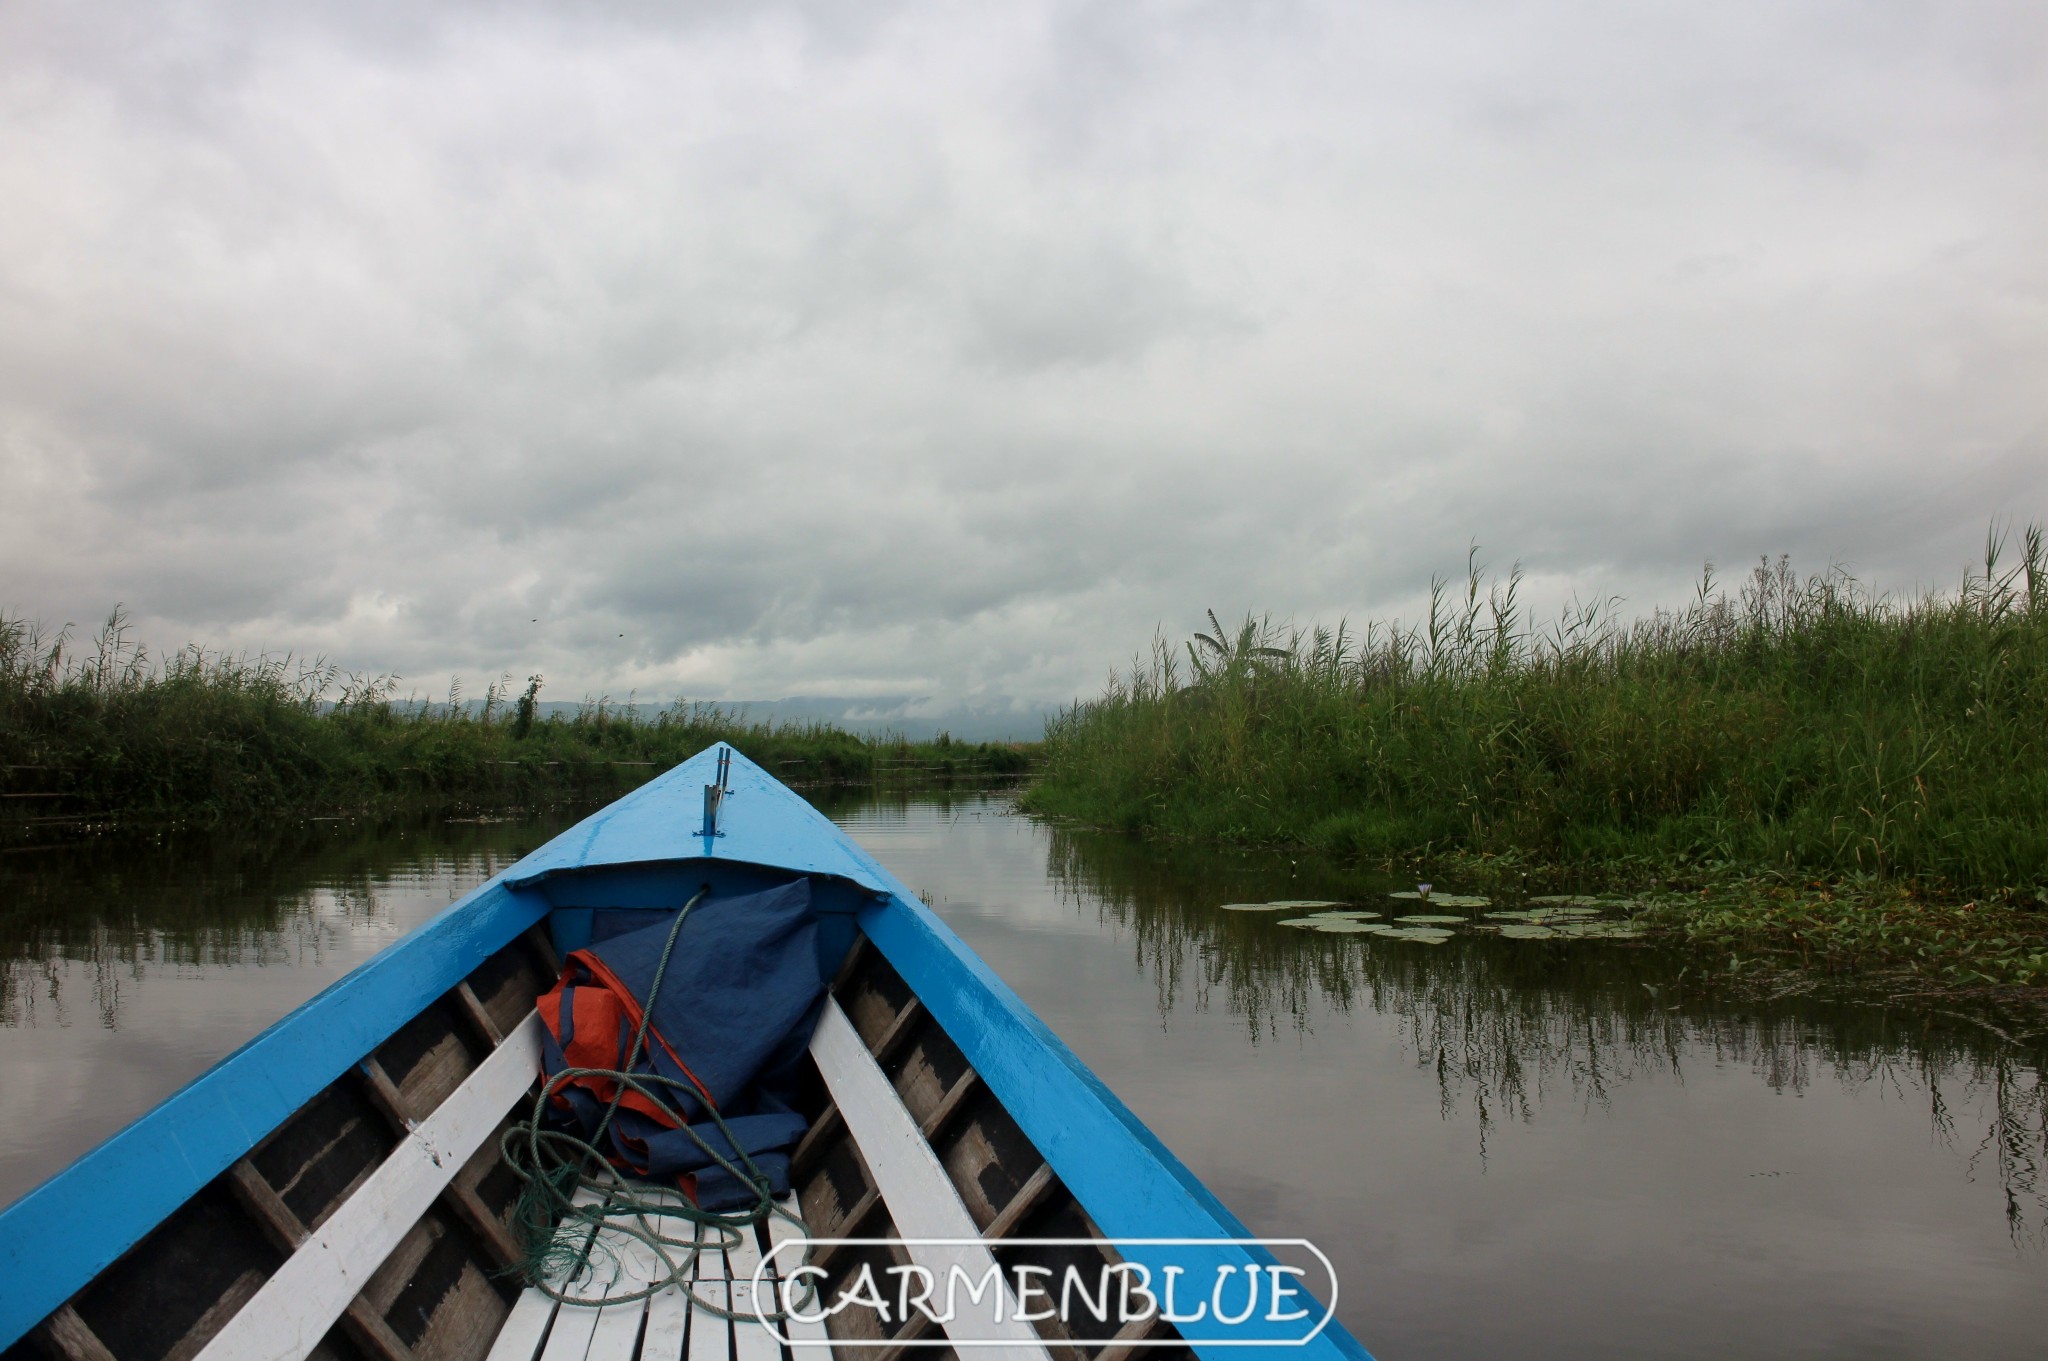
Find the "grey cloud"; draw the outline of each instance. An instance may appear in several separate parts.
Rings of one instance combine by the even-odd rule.
[[[949,7],[945,6],[12,6],[0,19],[0,608],[88,618],[125,599],[154,639],[293,648],[419,678],[544,670],[561,691],[1066,697],[1203,608],[1334,615],[1409,609],[1475,538],[1549,591],[1671,600],[1701,564],[1785,549],[1813,567],[1840,555],[1889,585],[1952,580],[1992,514],[2048,516],[2048,307],[2048,92],[2032,5],[1632,11],[1522,4]]]

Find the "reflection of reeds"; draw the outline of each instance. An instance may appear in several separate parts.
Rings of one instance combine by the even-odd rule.
[[[2016,562],[2004,561],[1998,536],[1956,593],[1902,601],[1874,594],[1840,571],[1802,578],[1782,560],[1760,566],[1732,596],[1707,576],[1691,606],[1624,625],[1594,606],[1571,610],[1555,627],[1533,627],[1518,599],[1518,574],[1490,586],[1474,565],[1460,599],[1439,585],[1423,625],[1300,631],[1250,619],[1232,635],[1215,622],[1183,650],[1156,640],[1152,655],[1049,725],[1045,775],[1028,798],[1032,807],[1096,823],[1244,842],[1289,842],[1378,854],[1511,851],[1571,863],[1691,864],[1921,877],[1975,892],[2033,888],[2048,856],[2048,762],[2041,761],[2040,716],[2048,702],[2048,561],[2039,529],[2026,531]]]
[[[381,921],[387,894],[429,871],[457,883],[479,883],[575,817],[567,810],[518,823],[456,823],[416,815],[400,819],[270,823],[243,828],[233,837],[188,830],[100,834],[0,856],[0,1026],[76,1022],[85,1003],[76,993],[83,984],[103,1026],[118,1026],[125,982],[162,970],[290,964],[323,956],[333,931]]]
[[[394,702],[394,677],[345,676],[332,666],[270,656],[240,657],[195,648],[155,659],[130,640],[118,609],[87,648],[74,650],[68,635],[0,615],[0,810],[15,813],[146,812],[187,816],[294,807],[382,806],[396,800],[509,804],[538,799],[599,797],[630,788],[714,743],[727,742],[787,780],[936,780],[1025,770],[1027,755],[1009,745],[863,738],[823,723],[753,723],[743,709],[682,701],[647,714],[633,701],[589,696],[573,714],[538,714],[539,676],[514,698],[510,678],[490,684],[481,703],[465,703],[457,681],[443,702]]]
[[[1924,1099],[1936,1136],[1999,1177],[2015,1242],[2039,1244],[2048,1233],[2048,1094],[2040,1035],[2029,1051],[1992,1027],[1902,1017],[1881,1007],[1822,1003],[1803,997],[1732,1011],[1681,988],[1683,962],[1658,950],[1607,946],[1555,948],[1472,936],[1439,948],[1369,943],[1281,929],[1250,915],[1217,912],[1212,905],[1254,883],[1274,886],[1272,896],[1362,897],[1384,893],[1391,884],[1276,857],[1175,844],[1170,854],[1124,836],[1057,826],[1049,828],[1048,876],[1066,895],[1133,933],[1138,961],[1155,981],[1162,1016],[1178,1006],[1223,1007],[1244,1020],[1253,1043],[1288,1029],[1310,1027],[1317,1012],[1367,1010],[1396,1019],[1414,1062],[1435,1075],[1444,1120],[1472,1119],[1483,1147],[1496,1122],[1536,1120],[1546,1102],[1605,1103],[1622,1084],[1653,1078],[1683,1081],[1688,1062],[1746,1066],[1772,1090],[1800,1092],[1822,1079]],[[1958,1110],[1974,1112],[1982,1133],[1958,1131]]]

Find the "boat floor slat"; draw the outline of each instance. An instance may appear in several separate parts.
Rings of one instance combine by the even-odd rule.
[[[540,1291],[530,1289],[520,1295],[493,1344],[486,1361],[534,1361],[556,1309],[555,1302]]]
[[[692,1307],[686,1357],[688,1361],[730,1361],[732,1354],[731,1323],[700,1308]],[[700,1279],[695,1286],[695,1294],[703,1302],[722,1308],[726,1306],[726,1282],[721,1279]]]
[[[722,1256],[728,1287],[728,1308],[744,1313],[755,1309],[754,1279],[761,1264],[761,1252],[751,1225],[741,1232],[740,1242],[725,1250]],[[732,1332],[733,1355],[736,1361],[780,1361],[781,1344],[762,1323],[734,1320]],[[773,1308],[772,1294],[764,1303]]]
[[[1000,1270],[952,1181],[890,1081],[837,1001],[828,997],[810,1049],[850,1133],[867,1164],[901,1239],[951,1241],[919,1243],[909,1249],[912,1260],[944,1283],[955,1269],[974,1282]],[[994,1317],[961,1320],[947,1330],[966,1329],[974,1341],[1006,1344],[1006,1356],[1047,1358],[1045,1344],[1030,1324],[1016,1319],[1013,1300]]]
[[[590,1260],[595,1269],[616,1271],[616,1279],[609,1283],[609,1292],[619,1296],[636,1295],[667,1274],[654,1248],[639,1238],[616,1229],[599,1229],[595,1251]],[[634,1361],[654,1300],[677,1293],[671,1290],[646,1298],[626,1300],[599,1308],[586,1354],[586,1361]],[[678,1194],[650,1189],[642,1193],[657,1201],[679,1203]],[[656,1232],[668,1226],[665,1220],[649,1220],[638,1226]],[[600,1198],[587,1190],[577,1197],[581,1203],[593,1203]],[[564,1306],[587,1313],[588,1306]]]
[[[564,1305],[557,1308],[552,1326],[549,1330],[539,1361],[585,1361],[602,1310],[591,1307]]]
[[[782,1361],[782,1340],[762,1324],[743,1319],[730,1321],[693,1306],[680,1289],[666,1288],[647,1299],[595,1306],[570,1304],[558,1306],[537,1288],[523,1291],[489,1361]],[[729,1249],[706,1247],[696,1255],[692,1288],[698,1298],[717,1307],[745,1312],[754,1306],[754,1278],[763,1258],[756,1231],[748,1230],[740,1243]],[[600,1249],[592,1259],[599,1270],[618,1269],[618,1279],[604,1286],[615,1294],[630,1294],[663,1277],[666,1270],[652,1246],[628,1233],[600,1230]],[[794,1324],[793,1336],[811,1344],[800,1354],[809,1357],[828,1356],[823,1326]],[[780,1294],[774,1274],[764,1273],[764,1288],[771,1308]],[[784,1221],[776,1221],[782,1229],[769,1240],[777,1243],[797,1232]],[[636,1187],[636,1193],[679,1200],[674,1194]],[[579,1203],[594,1203],[596,1195],[580,1192]],[[783,1199],[784,1208],[795,1214],[794,1196]],[[594,1292],[603,1282],[588,1282],[578,1288]],[[672,1233],[675,1223],[649,1222]],[[545,1328],[546,1346],[534,1356]]]
[[[541,1021],[535,1014],[461,1082],[455,1092],[414,1129],[343,1204],[267,1279],[198,1353],[202,1361],[303,1361],[463,1166],[475,1148],[495,1130],[504,1113],[533,1082],[539,1063]]]
[[[822,1356],[830,1342],[822,1322],[787,1319],[782,1326],[791,1346],[792,1354],[797,1358]],[[776,1296],[779,1306],[786,1311],[793,1303],[785,1269],[793,1260],[791,1253],[771,1258],[770,1277],[776,1284]],[[798,1227],[779,1215],[770,1215],[765,1225],[769,1248],[803,1237]],[[777,1203],[786,1214],[800,1218],[801,1212],[797,1199],[792,1192]]]
[[[639,1342],[648,1302],[645,1298],[607,1305],[599,1310],[586,1355],[588,1361],[632,1361]],[[616,1288],[621,1294],[631,1294],[639,1288],[638,1283],[625,1279]]]

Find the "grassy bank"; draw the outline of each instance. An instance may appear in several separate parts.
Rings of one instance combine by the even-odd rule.
[[[1440,588],[1422,625],[1288,632],[1256,619],[1173,648],[1161,641],[1099,698],[1067,710],[1049,726],[1044,776],[1026,798],[1033,809],[1127,829],[1226,841],[1296,844],[1405,862],[1458,861],[1647,883],[1829,886],[1859,882],[1922,902],[1976,902],[2035,921],[2048,885],[2048,568],[2039,531],[2028,531],[2009,564],[1998,541],[1957,592],[1902,600],[1874,595],[1840,572],[1802,577],[1783,561],[1761,566],[1732,594],[1707,578],[1689,607],[1626,623],[1586,608],[1539,629],[1523,616],[1514,575],[1491,583],[1472,572],[1461,595]]]
[[[118,613],[92,642],[78,649],[21,621],[0,618],[0,808],[9,816],[77,815],[224,816],[259,811],[423,803],[498,805],[606,794],[631,788],[714,742],[726,742],[788,780],[932,780],[972,774],[1020,773],[1029,757],[1007,745],[871,740],[821,724],[767,726],[715,705],[681,703],[653,710],[592,699],[571,716],[537,713],[538,677],[521,692],[494,683],[480,702],[394,703],[388,682],[346,677],[331,668],[294,665],[289,659],[232,657],[195,648],[155,659],[126,639]]]
[[[1707,964],[1707,978],[1776,994],[1788,990],[1781,979],[1830,976],[1917,997],[1928,984],[1945,993],[1987,991],[2048,984],[2048,916],[2034,903],[2007,896],[1968,897],[1923,893],[1904,883],[1859,877],[1833,882],[1802,882],[1779,876],[1722,876],[1694,892],[1650,898],[1642,920],[1694,946]]]

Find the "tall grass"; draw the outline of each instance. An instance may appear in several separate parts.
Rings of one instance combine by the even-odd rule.
[[[1301,843],[1370,854],[1515,853],[1561,864],[1645,863],[1882,876],[1966,889],[2026,889],[2048,884],[2048,571],[2040,529],[2027,530],[2010,565],[2003,535],[1989,535],[1983,564],[1953,592],[1901,599],[1875,594],[1838,569],[1803,577],[1784,559],[1762,562],[1731,595],[1708,570],[1689,606],[1623,622],[1607,608],[1573,607],[1556,622],[1536,627],[1520,604],[1518,571],[1492,581],[1470,563],[1462,595],[1438,582],[1421,625],[1285,629],[1259,618],[1170,647],[1162,638],[1099,698],[1071,707],[1049,723],[1045,775],[1026,798],[1030,806],[1106,825],[1222,840]]]
[[[0,617],[0,806],[7,813],[137,813],[204,816],[283,808],[359,806],[413,801],[497,804],[608,793],[636,785],[715,742],[726,742],[785,778],[860,781],[909,772],[919,777],[1022,772],[1026,756],[1005,745],[867,739],[824,724],[763,724],[719,705],[681,702],[652,711],[591,697],[572,715],[539,716],[539,676],[515,696],[509,677],[489,686],[481,704],[464,701],[457,685],[442,702],[394,702],[392,678],[348,675],[329,665],[268,656],[234,656],[192,647],[157,659],[134,642],[118,609],[86,647],[23,620]]]

